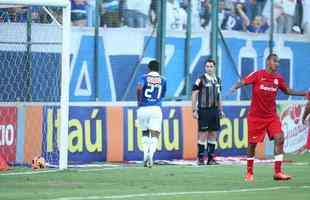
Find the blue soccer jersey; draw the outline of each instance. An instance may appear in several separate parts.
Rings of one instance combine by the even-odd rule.
[[[141,100],[142,101],[138,102],[138,106],[161,106],[161,102],[163,97],[165,96],[166,90],[166,80],[156,72],[150,72],[150,73],[142,75],[138,83],[142,88],[142,95]]]

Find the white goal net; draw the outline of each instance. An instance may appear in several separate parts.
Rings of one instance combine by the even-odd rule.
[[[63,169],[67,168],[67,150],[69,103],[69,87],[70,69],[69,65],[70,61],[69,37],[70,31],[70,0],[0,0],[0,121],[0,153],[10,164],[30,164],[32,159],[36,156],[43,156],[49,164]]]

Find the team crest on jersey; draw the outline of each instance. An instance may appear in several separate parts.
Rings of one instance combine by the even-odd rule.
[[[274,84],[276,85],[280,84],[279,83],[278,79],[274,79]]]

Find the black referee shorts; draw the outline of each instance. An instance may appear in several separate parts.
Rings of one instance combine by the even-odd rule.
[[[218,108],[210,107],[212,108],[202,108],[198,109],[198,127],[199,131],[203,132],[206,131],[219,131],[220,129],[220,112]]]

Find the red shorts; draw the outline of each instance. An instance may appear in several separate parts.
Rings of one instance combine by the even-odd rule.
[[[265,135],[267,133],[270,140],[272,140],[275,136],[283,133],[280,120],[278,117],[268,118],[264,118],[248,116],[247,118],[248,130],[248,143],[257,144],[255,143],[260,143],[264,141]]]

